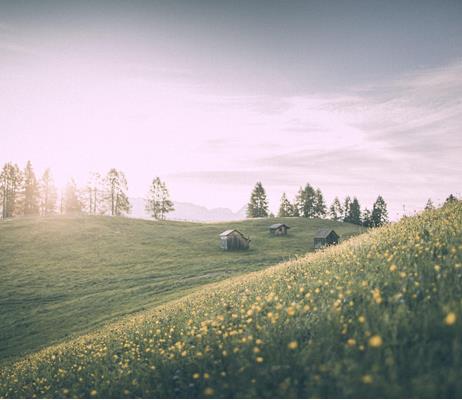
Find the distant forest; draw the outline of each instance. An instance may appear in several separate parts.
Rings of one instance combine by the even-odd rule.
[[[28,216],[80,213],[92,215],[101,215],[122,216],[130,213],[131,207],[127,193],[128,189],[127,179],[122,171],[112,168],[104,176],[97,172],[90,173],[87,184],[78,188],[74,180],[70,179],[65,188],[58,193],[50,169],[46,169],[40,178],[36,177],[32,164],[29,160],[23,170],[16,164],[9,162],[4,165],[0,173],[0,206],[2,219],[23,215]],[[328,209],[322,192],[308,183],[300,189],[292,202],[287,199],[286,192],[282,194],[277,217],[329,218],[336,221],[342,221],[368,227],[377,227],[388,223],[387,205],[382,196],[378,196],[371,209],[366,208],[362,209],[357,198],[348,196],[341,202],[337,196]],[[145,209],[153,219],[162,220],[174,209],[166,183],[156,176],[152,181],[145,199]],[[258,218],[275,217],[269,211],[267,196],[261,182],[257,182],[251,193],[247,209],[247,218]],[[435,208],[430,198],[424,209]],[[445,201],[450,202],[457,200],[452,194]]]

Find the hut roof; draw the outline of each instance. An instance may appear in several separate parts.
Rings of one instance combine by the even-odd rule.
[[[314,238],[318,238],[323,239],[327,238],[331,232],[334,232],[335,235],[338,236],[334,230],[327,228],[321,228],[316,231]]]
[[[223,237],[225,237],[230,235],[235,232],[236,232],[243,237],[243,238],[248,239],[247,237],[237,230],[235,229],[230,229],[223,232],[218,236]]]
[[[277,223],[272,225],[271,224],[270,229],[277,229],[283,226],[284,226],[288,229],[289,229],[291,228],[287,225],[282,223]]]

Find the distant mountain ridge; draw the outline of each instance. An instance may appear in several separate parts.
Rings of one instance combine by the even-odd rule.
[[[233,221],[245,219],[246,215],[244,205],[239,211],[235,212],[227,208],[215,208],[211,209],[191,203],[174,201],[175,211],[168,214],[168,219],[175,220],[206,222]],[[130,198],[129,201],[132,206],[132,210],[130,216],[135,218],[150,219],[150,217],[145,210],[145,200],[142,198]]]

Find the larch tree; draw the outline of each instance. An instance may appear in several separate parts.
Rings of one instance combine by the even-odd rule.
[[[372,224],[374,227],[378,227],[383,225],[387,223],[388,221],[388,214],[387,207],[386,203],[383,198],[379,195],[376,200],[373,206],[373,208],[371,214],[371,218]]]
[[[23,179],[22,173],[20,169],[16,164],[6,163],[2,169],[0,176],[0,192],[2,212],[2,217],[3,219],[12,217],[20,214],[22,207],[21,194],[20,192]]]
[[[145,210],[149,213],[151,217],[157,220],[164,220],[169,212],[174,211],[174,207],[173,203],[170,198],[168,189],[165,183],[161,181],[160,177],[156,177],[152,182],[149,191],[148,195],[145,201]]]
[[[278,217],[290,217],[294,216],[293,210],[293,206],[287,198],[285,193],[283,193],[281,197],[279,210],[278,213]]]
[[[363,226],[366,227],[372,227],[372,218],[371,211],[367,208],[365,208],[362,214],[361,221]]]
[[[123,172],[116,169],[112,168],[108,173],[105,180],[106,182],[106,200],[108,204],[108,208],[110,211],[112,216],[119,216],[130,212],[131,206],[127,194],[128,188],[127,181]]]
[[[54,214],[56,210],[57,193],[52,176],[50,169],[46,169],[43,174],[40,183],[39,187],[40,195],[40,209],[41,215],[47,215]]]
[[[84,192],[83,196],[85,200],[85,211],[92,215],[104,214],[106,210],[104,199],[105,199],[104,181],[101,176],[99,172],[91,172],[86,186]]]
[[[247,218],[257,218],[268,217],[269,212],[268,211],[268,203],[265,190],[263,187],[261,182],[257,182],[251,194],[250,200],[247,206]]]
[[[329,215],[331,219],[335,221],[339,221],[343,219],[343,208],[338,198],[339,197],[335,197],[333,202],[329,209]]]
[[[39,186],[34,172],[30,161],[28,161],[25,168],[23,176],[23,211],[24,215],[38,215],[40,208],[40,197]]]
[[[435,208],[433,203],[430,197],[427,201],[424,209],[427,210],[433,210]]]

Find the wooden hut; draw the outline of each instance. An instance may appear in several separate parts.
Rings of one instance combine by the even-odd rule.
[[[220,234],[220,247],[224,250],[245,250],[249,248],[250,239],[246,237],[240,232],[234,229],[230,229],[225,231]]]
[[[317,249],[327,246],[331,245],[338,244],[339,238],[340,238],[334,230],[326,228],[323,228],[318,230],[315,234],[314,239],[314,248]]]
[[[274,236],[283,236],[287,235],[287,230],[291,228],[288,225],[279,223],[275,223],[277,224],[274,224],[269,227],[270,233]]]

